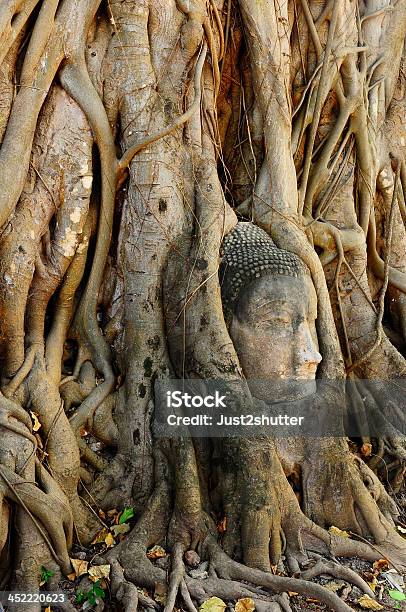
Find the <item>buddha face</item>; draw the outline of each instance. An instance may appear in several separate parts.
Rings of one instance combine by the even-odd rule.
[[[317,315],[317,296],[311,280],[307,275],[296,277],[268,274],[252,281],[241,291],[230,326],[230,334],[252,393],[256,397],[268,402],[295,400],[315,392],[316,386],[315,378],[317,367],[321,360],[318,347],[315,323]],[[267,385],[266,381],[273,382]]]

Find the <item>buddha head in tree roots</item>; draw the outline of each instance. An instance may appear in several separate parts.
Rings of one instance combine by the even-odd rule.
[[[316,369],[322,358],[319,353],[315,323],[317,315],[317,297],[308,268],[295,254],[278,248],[265,231],[250,223],[238,223],[234,230],[224,238],[222,247],[220,273],[223,307],[227,325],[245,376],[254,396],[268,402],[273,402],[298,399],[315,391]]]

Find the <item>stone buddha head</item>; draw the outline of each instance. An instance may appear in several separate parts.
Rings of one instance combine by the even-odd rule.
[[[259,399],[269,402],[295,400],[315,392],[317,367],[321,360],[319,353],[315,323],[317,315],[317,297],[308,268],[295,254],[278,248],[265,231],[250,223],[238,223],[234,230],[224,238],[222,247],[220,273],[223,307],[227,326],[252,394]]]

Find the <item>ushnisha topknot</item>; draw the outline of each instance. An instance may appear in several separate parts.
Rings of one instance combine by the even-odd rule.
[[[220,252],[221,259],[219,275],[221,288],[223,307],[227,318],[231,315],[238,300],[241,289],[254,279],[269,274],[296,277],[302,277],[310,274],[307,267],[298,256],[288,251],[278,248],[270,237],[264,230],[249,222],[239,222],[233,230],[224,238]]]

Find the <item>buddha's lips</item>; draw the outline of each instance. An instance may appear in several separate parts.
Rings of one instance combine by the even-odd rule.
[[[309,364],[298,368],[295,372],[295,377],[299,380],[308,380],[315,379],[317,370],[317,365],[315,364]]]

